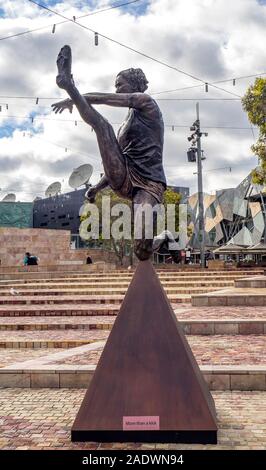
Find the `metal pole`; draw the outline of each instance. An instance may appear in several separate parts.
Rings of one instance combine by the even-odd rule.
[[[198,193],[199,215],[199,235],[200,253],[201,267],[205,269],[205,251],[204,247],[205,245],[204,234],[205,230],[204,225],[204,214],[203,193],[202,170],[202,163],[201,140],[200,120],[199,115],[199,103],[196,104],[197,122],[198,131],[197,148],[197,163],[198,185]]]

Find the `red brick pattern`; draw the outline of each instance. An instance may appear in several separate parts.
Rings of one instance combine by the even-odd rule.
[[[0,368],[32,359],[34,363],[28,365],[28,371],[32,366],[34,370],[30,380],[32,388],[19,389],[15,388],[0,389],[0,449],[161,449],[265,449],[266,437],[266,392],[238,392],[216,391],[230,388],[244,390],[265,390],[266,339],[266,306],[240,306],[192,307],[189,302],[192,289],[222,288],[232,284],[234,279],[244,275],[238,272],[224,273],[178,272],[160,272],[160,276],[166,288],[178,319],[183,322],[188,341],[212,389],[218,413],[219,426],[218,446],[162,444],[97,444],[93,443],[75,444],[70,443],[70,429],[84,394],[83,389],[34,389],[34,387],[58,387],[58,380],[62,387],[84,387],[88,380],[88,374],[82,373],[85,367],[91,374],[98,361],[105,341],[116,317],[124,292],[133,273],[119,272],[86,274],[77,273],[66,279],[57,273],[50,279],[41,278],[42,273],[30,280],[24,275],[18,280],[0,282]],[[10,379],[8,387],[22,386],[18,383],[23,377],[27,379],[28,373],[15,374],[17,365],[13,366],[14,373],[5,373]],[[24,291],[22,296],[1,295],[12,286]],[[70,348],[90,343],[83,354]],[[83,295],[82,289],[90,289],[90,295]],[[52,368],[62,371],[61,377]],[[60,355],[54,358],[52,354],[60,351]],[[5,374],[1,374],[4,387]],[[225,371],[216,371],[221,366]],[[73,296],[73,289],[79,289]]]
[[[47,355],[48,352],[47,349],[42,348],[36,349],[27,349],[23,348],[19,349],[13,348],[9,348],[7,349],[0,349],[0,368],[7,366],[11,364],[19,362],[23,362],[30,359],[35,359],[40,358]],[[51,352],[61,352],[64,350],[61,348],[59,349],[55,348]]]
[[[214,336],[188,336],[187,339],[198,363],[204,365],[208,364],[217,365],[247,365],[266,364],[266,341],[265,336],[261,335],[237,336],[216,335]],[[55,364],[88,365],[97,364],[103,348],[79,355],[70,357],[61,361],[56,361]]]
[[[45,389],[2,389],[0,397],[0,450],[19,449],[23,450],[58,449],[123,449],[132,450],[163,449],[168,450],[188,449],[221,450],[226,449],[230,450],[245,449],[249,450],[258,449],[265,449],[266,435],[266,392],[212,392],[216,405],[218,417],[218,445],[180,444],[149,444],[131,443],[127,444],[111,443],[71,443],[70,438],[71,427],[86,390],[62,389],[53,390]]]

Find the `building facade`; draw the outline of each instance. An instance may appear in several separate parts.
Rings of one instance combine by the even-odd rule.
[[[205,237],[205,245],[215,247],[229,243],[245,246],[251,246],[262,242],[266,243],[265,233],[266,215],[266,188],[252,183],[252,174],[250,173],[236,188],[232,188],[216,191],[215,195],[204,194]],[[193,232],[190,242],[191,246],[195,248],[199,247],[198,236],[198,194],[196,193],[188,198],[188,211],[190,222],[190,226]]]
[[[79,232],[80,221],[79,212],[81,207],[84,203],[86,188],[81,189],[35,201],[33,207],[33,227],[36,228],[70,230],[72,234],[78,234]]]
[[[189,188],[190,187],[171,186],[168,186],[168,188],[173,190],[173,191],[182,195],[182,202],[186,201],[189,196],[190,191]]]

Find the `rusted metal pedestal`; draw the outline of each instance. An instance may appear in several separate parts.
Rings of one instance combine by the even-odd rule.
[[[92,379],[74,423],[71,432],[72,441],[129,442],[171,442],[194,443],[217,443],[217,428],[214,402],[176,317],[160,283],[157,275],[150,261],[144,261],[139,263]]]

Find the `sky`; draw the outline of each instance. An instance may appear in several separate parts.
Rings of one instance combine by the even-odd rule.
[[[75,110],[72,115],[66,111],[59,116],[52,113],[51,104],[68,96],[56,86],[56,58],[61,47],[67,43],[72,47],[73,73],[76,85],[81,92],[114,92],[115,77],[119,71],[131,67],[141,67],[149,80],[149,92],[156,100],[163,114],[165,126],[164,164],[168,185],[189,186],[191,194],[197,190],[196,164],[187,162],[189,128],[196,119],[196,103],[199,102],[201,127],[209,136],[201,138],[205,159],[203,163],[203,183],[205,192],[213,193],[218,189],[236,187],[258,163],[250,149],[258,135],[257,129],[250,126],[240,99],[256,77],[238,78],[253,75],[266,76],[265,45],[266,0],[235,0],[229,3],[224,0],[143,0],[114,9],[95,13],[111,6],[126,3],[131,0],[101,0],[97,1],[69,0],[38,0],[41,4],[68,18],[75,16],[77,22],[109,38],[151,57],[145,57],[99,35],[99,46],[94,46],[94,34],[72,22],[59,23],[63,19],[27,0],[0,0],[0,191],[0,201],[8,192],[15,192],[19,201],[32,201],[36,196],[43,197],[46,187],[54,181],[60,181],[64,192],[69,190],[68,179],[73,169],[84,163],[90,163],[95,168],[90,183],[95,184],[103,170],[95,134],[81,119]],[[127,110],[98,105],[97,110],[105,116],[117,131],[127,112]],[[229,80],[215,85],[220,89],[209,85],[207,93],[203,84]],[[9,36],[42,27],[37,31],[5,39]],[[78,20],[81,15],[88,15]]]

